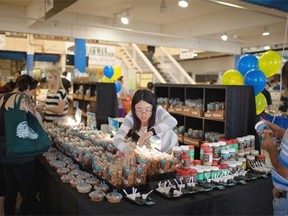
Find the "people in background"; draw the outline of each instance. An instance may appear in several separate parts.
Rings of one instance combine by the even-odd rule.
[[[280,84],[278,80],[272,79],[270,82],[270,83],[272,90],[280,90]]]
[[[35,112],[33,107],[33,103],[31,99],[35,92],[38,82],[28,75],[23,75],[16,79],[15,89],[11,93],[7,93],[2,97],[0,101],[0,107],[4,108],[0,110],[0,115],[1,120],[0,123],[0,162],[3,167],[4,173],[4,179],[2,175],[0,178],[1,185],[0,186],[0,195],[4,195],[3,193],[6,189],[5,208],[5,215],[15,215],[15,209],[16,199],[18,191],[19,191],[22,197],[22,200],[19,211],[19,215],[30,215],[35,213],[34,210],[37,205],[37,201],[35,197],[36,193],[35,183],[34,164],[34,157],[7,157],[5,147],[5,131],[4,110],[9,111],[8,107],[14,109],[14,100],[19,97],[17,93],[21,92],[25,93],[20,104],[21,104],[19,109],[24,110],[27,112],[30,112],[35,115]],[[6,184],[2,183],[5,178]]]
[[[265,96],[267,103],[267,109],[269,110],[271,108],[272,104],[271,93],[269,91],[270,85],[267,81],[266,83],[266,86],[265,87],[261,93]]]
[[[68,94],[69,94],[71,87],[71,83],[67,78],[67,71],[64,71],[61,76],[63,86],[67,93]]]
[[[36,106],[36,110],[39,111],[43,110],[44,112],[44,122],[56,122],[60,120],[65,117],[68,113],[68,96],[66,91],[63,86],[62,81],[60,74],[58,70],[52,70],[47,73],[47,78],[48,90],[46,98],[45,106],[44,107],[40,106]]]
[[[113,141],[114,145],[118,148],[118,150],[124,153],[127,162],[131,163],[135,162],[135,157],[132,148],[128,144],[124,142],[126,136],[131,136],[136,142],[137,140],[139,147],[147,144],[152,136],[157,135],[161,138],[161,145],[159,150],[163,152],[171,153],[172,147],[178,145],[177,135],[174,133],[173,129],[177,124],[177,120],[172,116],[164,109],[160,106],[157,105],[157,99],[155,95],[150,91],[145,89],[143,90],[137,90],[132,98],[132,102],[131,106],[132,110],[125,116],[124,120],[115,136],[114,135]]]
[[[153,82],[148,82],[147,85],[147,89],[151,91],[152,92],[154,92],[154,86]]]
[[[217,79],[214,79],[210,81],[210,85],[218,84],[217,83]]]
[[[124,84],[124,78],[125,77],[121,76],[117,79],[119,81],[121,85],[121,89],[119,93],[117,93],[118,98],[119,116],[121,117],[125,117],[126,114],[130,111],[131,107],[130,96],[127,90],[127,89]]]
[[[288,106],[288,87],[287,89],[288,85],[288,64],[286,61],[282,68],[282,78],[283,86],[285,89],[282,94],[280,99],[280,103],[279,110],[283,112],[287,112]]]
[[[273,192],[274,199],[273,203],[274,211],[274,215],[288,215],[288,156],[287,158],[288,152],[288,132],[287,128],[283,128],[279,126],[268,121],[264,121],[269,127],[272,130],[273,134],[268,130],[264,130],[262,135],[263,139],[262,144],[262,148],[268,152],[273,167],[271,170],[272,178],[274,187]],[[288,82],[288,61],[282,66],[282,74],[283,84],[287,86]],[[281,143],[279,147],[277,143],[275,143],[274,137],[281,139]]]

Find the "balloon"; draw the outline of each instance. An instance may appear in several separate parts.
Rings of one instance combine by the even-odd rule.
[[[105,83],[113,83],[113,80],[110,79],[105,76],[102,77],[102,82]]]
[[[240,58],[237,64],[237,69],[244,77],[245,75],[249,70],[254,69],[258,69],[258,60],[255,56],[250,54],[246,54],[246,55],[240,57]]]
[[[282,63],[282,59],[280,54],[274,51],[266,51],[259,59],[259,69],[262,70],[267,78],[272,76],[276,74],[276,73],[280,71]]]
[[[112,78],[110,79],[116,80],[121,76],[122,72],[120,67],[118,66],[113,66],[114,73]]]
[[[103,74],[108,78],[110,79],[110,77],[111,79],[114,73],[113,67],[111,66],[105,66],[103,70]]]
[[[247,72],[244,78],[244,84],[246,85],[250,85],[254,87],[254,94],[257,95],[261,92],[262,92],[266,85],[266,77],[264,73],[261,70],[257,69],[252,69]]]
[[[121,88],[121,83],[117,81],[115,82],[116,92],[119,93],[120,92],[122,87]]]
[[[239,71],[235,70],[229,70],[225,72],[222,77],[222,84],[225,85],[243,85],[244,83],[244,79],[242,75]]]
[[[267,102],[265,96],[261,93],[260,93],[255,97],[256,109],[256,114],[258,115],[262,113],[265,109],[267,105]]]

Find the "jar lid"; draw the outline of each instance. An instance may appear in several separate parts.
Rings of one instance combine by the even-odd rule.
[[[227,150],[230,152],[236,152],[236,149],[230,148]]]
[[[189,159],[191,157],[187,154],[182,154],[181,157],[181,159]]]
[[[228,140],[226,141],[227,145],[230,145],[234,143],[233,139]]]
[[[219,167],[215,166],[211,166],[211,171],[218,171],[219,169]]]
[[[213,153],[213,150],[211,149],[204,149],[204,153],[208,153],[206,154],[210,153]]]
[[[228,168],[228,164],[221,164],[221,169],[227,169]]]
[[[251,150],[251,154],[255,155],[259,155],[259,150]]]
[[[259,159],[265,159],[266,158],[265,155],[257,155],[256,158]]]
[[[194,165],[201,165],[202,163],[202,161],[200,160],[194,160]]]
[[[181,145],[180,148],[185,151],[188,151],[189,150],[189,146],[185,145]]]
[[[264,128],[266,126],[266,123],[264,121],[261,120],[261,121],[257,122],[255,126],[255,130],[258,131],[260,128],[259,127],[261,126],[261,129],[263,127]],[[259,128],[259,129],[258,129]]]
[[[190,170],[188,169],[178,169],[177,172],[178,175],[183,176],[184,175],[185,176],[190,175]]]
[[[246,158],[238,158],[238,161],[243,162],[247,161],[246,160]]]
[[[221,149],[221,154],[229,154],[229,150],[227,150],[223,149],[222,151]]]
[[[195,169],[190,169],[190,174],[192,175],[193,174],[197,174],[197,170]]]
[[[199,147],[204,148],[209,148],[209,143],[204,143]]]
[[[255,160],[255,156],[251,155],[247,155],[247,160]]]
[[[226,142],[224,141],[218,141],[218,144],[222,146],[226,145]]]
[[[181,147],[177,146],[174,146],[173,145],[172,150],[177,151],[181,151],[182,150]]]
[[[220,147],[220,144],[218,143],[213,143],[213,145],[211,146],[216,147]]]
[[[195,148],[193,145],[189,145],[189,148],[190,150]]]

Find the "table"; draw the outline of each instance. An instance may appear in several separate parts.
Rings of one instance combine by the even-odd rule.
[[[258,179],[254,181],[250,181],[245,185],[239,185],[228,188],[221,191],[215,190],[190,195],[186,195],[180,198],[168,199],[154,191],[151,196],[157,203],[152,206],[139,206],[124,198],[119,204],[111,204],[106,201],[98,202],[94,202],[90,200],[87,194],[78,193],[76,189],[71,187],[70,184],[64,184],[54,170],[51,168],[43,157],[38,157],[36,166],[39,177],[40,189],[40,194],[42,214],[51,215],[272,215],[273,210],[272,203],[272,182],[270,177],[267,179]]]

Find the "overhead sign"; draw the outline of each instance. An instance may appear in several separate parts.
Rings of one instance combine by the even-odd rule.
[[[180,53],[179,58],[182,59],[191,59],[195,57],[196,56],[198,55],[196,54],[195,54],[193,50],[189,49],[180,49]]]

